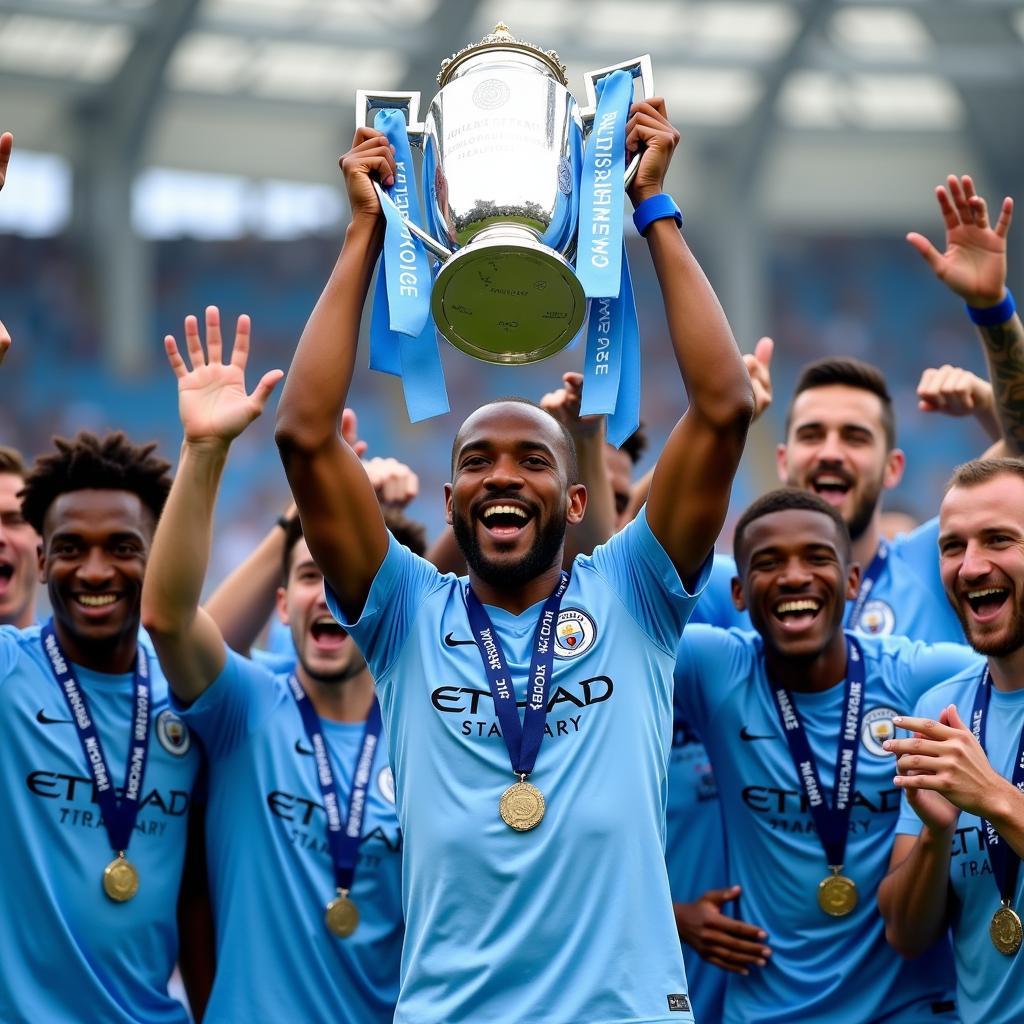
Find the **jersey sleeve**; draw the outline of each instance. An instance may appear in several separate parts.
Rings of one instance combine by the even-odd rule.
[[[4,682],[11,674],[18,660],[20,650],[18,641],[19,633],[15,627],[5,625],[0,627],[0,683]]]
[[[374,678],[381,679],[397,658],[410,633],[413,623],[422,603],[430,594],[444,586],[446,578],[430,563],[413,553],[389,534],[389,548],[374,579],[358,621],[349,622],[340,608],[335,594],[325,580],[326,600],[332,615],[353,636]]]
[[[735,635],[731,632],[703,624],[693,624],[686,629],[678,645],[674,674],[674,719],[690,723],[699,735],[706,735],[708,723],[712,721],[718,704],[724,699],[731,684],[743,677],[742,646]]]
[[[701,623],[725,629],[733,627],[748,630],[752,628],[748,613],[737,611],[732,599],[732,580],[737,574],[736,564],[732,557],[724,554],[714,554],[711,570],[706,587],[694,606],[688,621],[690,625]]]
[[[209,757],[214,760],[228,756],[265,722],[281,698],[279,685],[275,676],[265,668],[229,649],[226,663],[220,674],[208,688],[191,704],[184,706],[170,692],[169,697],[172,707],[199,736]]]
[[[939,571],[938,543],[939,523],[938,516],[923,523],[910,533],[900,536],[894,543],[895,552],[901,561],[908,565],[928,588],[940,594],[944,591]]]
[[[952,643],[929,644],[904,640],[902,649],[896,656],[900,679],[908,706],[914,706],[927,691],[975,664],[981,665],[981,657],[968,646]]]
[[[645,506],[634,519],[607,542],[597,547],[591,556],[579,556],[576,561],[579,566],[592,568],[605,580],[646,634],[664,649],[674,654],[681,633],[697,600],[705,589],[711,570],[712,558],[710,554],[701,569],[692,592],[687,591],[672,561],[649,527]]]

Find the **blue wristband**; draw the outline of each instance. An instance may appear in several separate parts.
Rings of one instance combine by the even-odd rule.
[[[979,308],[966,305],[967,312],[972,322],[977,326],[986,327],[1001,325],[1010,319],[1016,311],[1015,302],[1011,291],[1007,288],[1005,296],[996,306]]]
[[[671,217],[676,221],[677,227],[681,228],[683,220],[682,212],[671,196],[666,193],[658,193],[641,202],[636,208],[633,214],[634,225],[641,236],[645,235],[651,224],[656,220]]]

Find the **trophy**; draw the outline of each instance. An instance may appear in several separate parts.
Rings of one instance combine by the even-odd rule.
[[[378,111],[402,111],[410,144],[422,150],[423,225],[407,216],[406,228],[440,264],[430,292],[430,310],[436,330],[461,351],[487,362],[502,364],[530,363],[557,353],[577,337],[587,317],[588,298],[574,268],[585,144],[593,123],[602,79],[621,69],[639,81],[644,99],[654,95],[650,56],[644,56],[586,74],[588,109],[581,110],[567,87],[566,69],[555,53],[516,39],[502,23],[492,33],[443,61],[437,80],[440,88],[420,123],[420,93],[359,90],[356,101],[356,125],[373,127]],[[627,186],[640,162],[637,154],[624,172]],[[389,201],[378,184],[382,203]]]

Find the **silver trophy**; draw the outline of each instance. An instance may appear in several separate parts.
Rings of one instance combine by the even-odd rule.
[[[404,111],[411,144],[423,150],[422,176],[426,231],[410,223],[409,228],[441,264],[431,294],[431,309],[437,329],[458,349],[487,362],[506,364],[533,362],[557,353],[576,337],[586,318],[587,299],[573,269],[579,210],[579,186],[585,138],[593,121],[599,80],[621,68],[639,78],[644,99],[654,95],[650,55],[587,73],[585,79],[589,108],[581,110],[567,87],[566,69],[555,53],[515,39],[503,23],[491,33],[443,61],[437,80],[440,87],[421,124],[419,120],[420,92],[359,90],[356,101],[356,125],[372,127],[376,110],[391,108]],[[628,185],[640,160],[637,154],[625,172]]]

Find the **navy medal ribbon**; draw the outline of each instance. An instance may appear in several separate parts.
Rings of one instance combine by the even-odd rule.
[[[858,595],[849,616],[847,628],[853,630],[860,630],[860,622],[863,611],[872,591],[887,563],[889,556],[889,550],[887,542],[883,539],[880,543],[872,561],[862,577]]]
[[[832,806],[828,806],[813,753],[798,710],[788,690],[782,686],[771,685],[773,699],[800,783],[826,856],[827,863],[835,872],[843,867],[853,800],[856,766],[864,708],[865,669],[860,644],[847,633],[847,674],[834,782]]]
[[[524,714],[520,721],[514,685],[499,638],[485,609],[469,585],[466,589],[466,604],[469,621],[487,676],[496,714],[514,773],[525,779],[533,770],[544,735],[548,706],[548,693],[553,672],[555,631],[559,609],[570,578],[563,570],[558,584],[543,606],[535,632]]]
[[[122,795],[118,800],[114,783],[97,729],[71,663],[64,652],[56,635],[51,618],[41,629],[41,641],[53,674],[68,705],[91,776],[111,848],[122,858],[128,847],[140,808],[148,757],[149,726],[151,709],[151,686],[148,657],[144,648],[139,644],[133,675],[133,710],[129,749]]]

